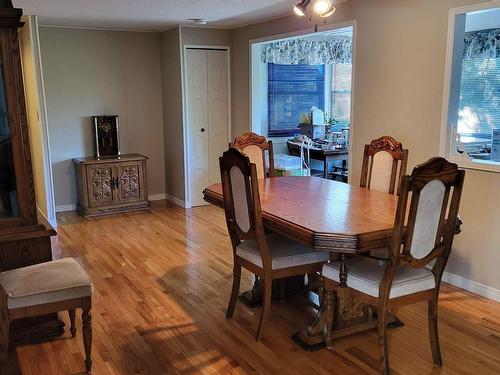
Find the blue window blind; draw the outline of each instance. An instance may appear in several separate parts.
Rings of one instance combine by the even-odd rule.
[[[473,159],[484,159],[500,162],[500,156],[497,151],[492,155],[493,131],[500,130],[500,58],[477,57],[463,60],[460,90],[459,113],[457,129],[464,150]]]
[[[301,112],[310,112],[311,106],[316,106],[319,108],[324,108],[325,98],[325,65],[290,65],[268,64],[268,122],[269,126],[268,133],[269,136],[288,136],[298,133],[298,126]]]

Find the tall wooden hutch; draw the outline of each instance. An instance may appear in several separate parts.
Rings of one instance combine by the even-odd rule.
[[[51,244],[50,237],[57,233],[52,228],[38,218],[36,205],[25,101],[18,30],[23,26],[21,20],[22,10],[13,8],[11,0],[0,0],[0,164],[0,271],[3,271],[52,260]],[[62,333],[63,326],[55,315],[29,320],[11,322],[11,342],[28,341],[56,336]]]

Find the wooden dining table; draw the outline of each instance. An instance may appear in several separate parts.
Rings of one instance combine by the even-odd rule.
[[[328,251],[342,263],[340,277],[341,285],[347,286],[347,270],[343,263],[351,255],[389,246],[392,234],[397,202],[397,196],[322,178],[301,176],[268,178],[259,181],[259,189],[263,222],[266,228],[273,231],[322,251]],[[371,308],[352,299],[339,296],[336,313],[334,338],[375,328],[377,323],[374,312]],[[306,349],[311,350],[324,346],[323,328],[326,321],[326,312],[321,307],[313,323],[298,332],[293,338]],[[213,184],[203,191],[205,201],[223,208],[222,184]],[[401,325],[395,316],[390,321],[395,325]]]

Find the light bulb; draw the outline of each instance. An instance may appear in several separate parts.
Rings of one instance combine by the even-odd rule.
[[[305,16],[306,10],[310,2],[310,0],[303,0],[293,7],[295,14],[299,16]]]
[[[305,16],[304,11],[300,8],[302,8],[299,3],[298,5],[294,6],[293,9],[296,15],[301,16]]]
[[[320,15],[320,16],[325,14],[330,11],[330,9],[332,6],[330,1],[328,0],[317,0],[314,4],[313,9],[316,14]]]

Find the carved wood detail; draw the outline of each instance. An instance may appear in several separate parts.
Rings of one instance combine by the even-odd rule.
[[[132,199],[140,197],[139,180],[139,176],[138,167],[134,166],[126,167],[121,169],[120,177],[119,192],[121,199]]]
[[[371,141],[370,146],[370,155],[373,156],[377,152],[381,151],[396,152],[403,152],[403,148],[402,143],[398,142],[393,138],[389,136],[383,136]]]
[[[91,199],[94,205],[101,205],[110,203],[112,200],[112,190],[111,183],[112,179],[111,174],[111,168],[98,168],[94,167],[92,170],[91,184],[92,188],[91,193]]]
[[[242,150],[246,147],[250,145],[255,145],[259,147],[263,150],[267,150],[269,146],[267,139],[265,137],[252,132],[247,132],[240,136],[235,138],[234,142],[232,143],[232,147]]]

